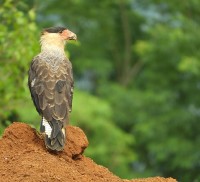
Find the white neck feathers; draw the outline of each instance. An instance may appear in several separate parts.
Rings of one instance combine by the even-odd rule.
[[[42,35],[40,40],[41,48],[41,52],[61,52],[59,53],[63,52],[64,54],[64,50],[65,42],[61,37],[59,34],[55,33],[49,33]]]

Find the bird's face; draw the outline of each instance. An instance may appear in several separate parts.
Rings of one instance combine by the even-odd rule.
[[[42,35],[46,35],[50,37],[54,37],[52,36],[59,38],[57,39],[61,38],[61,39],[66,41],[71,40],[77,40],[77,38],[76,34],[67,29],[63,27],[52,27],[45,29],[42,33]]]
[[[66,41],[71,40],[77,40],[77,38],[76,34],[67,29],[63,27],[49,27],[51,28],[44,29],[42,33],[41,38],[40,40],[43,51],[45,49],[49,49],[53,47],[55,48],[55,47],[63,49]]]
[[[77,38],[76,34],[67,29],[62,30],[64,31],[59,32],[60,35],[62,39],[67,41],[70,40],[77,40]]]

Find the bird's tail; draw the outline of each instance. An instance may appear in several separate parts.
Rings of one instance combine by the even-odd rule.
[[[45,144],[48,149],[55,151],[59,151],[63,150],[65,143],[65,138],[66,140],[65,133],[65,127],[64,127],[62,122],[57,120],[53,119],[50,121],[48,121],[43,117],[40,128],[40,132],[43,133],[45,133]]]

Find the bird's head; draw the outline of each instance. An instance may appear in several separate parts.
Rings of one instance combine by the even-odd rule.
[[[62,48],[64,48],[65,43],[69,40],[77,40],[77,38],[76,34],[72,32],[66,28],[62,27],[51,27],[43,30],[41,35],[41,39],[40,39],[42,47],[55,46]]]

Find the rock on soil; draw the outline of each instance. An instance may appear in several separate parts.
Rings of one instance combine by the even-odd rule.
[[[77,127],[71,126],[67,126],[67,143],[63,152],[58,153],[54,153],[50,152],[45,148],[44,143],[42,138],[37,132],[37,131],[26,124],[16,122],[11,125],[6,129],[0,142],[0,182],[70,182],[176,182],[176,180],[171,178],[163,178],[159,177],[143,179],[125,180],[121,179],[113,174],[106,168],[102,166],[98,165],[91,159],[83,155],[84,150],[88,146],[88,142],[87,138],[81,129]]]

